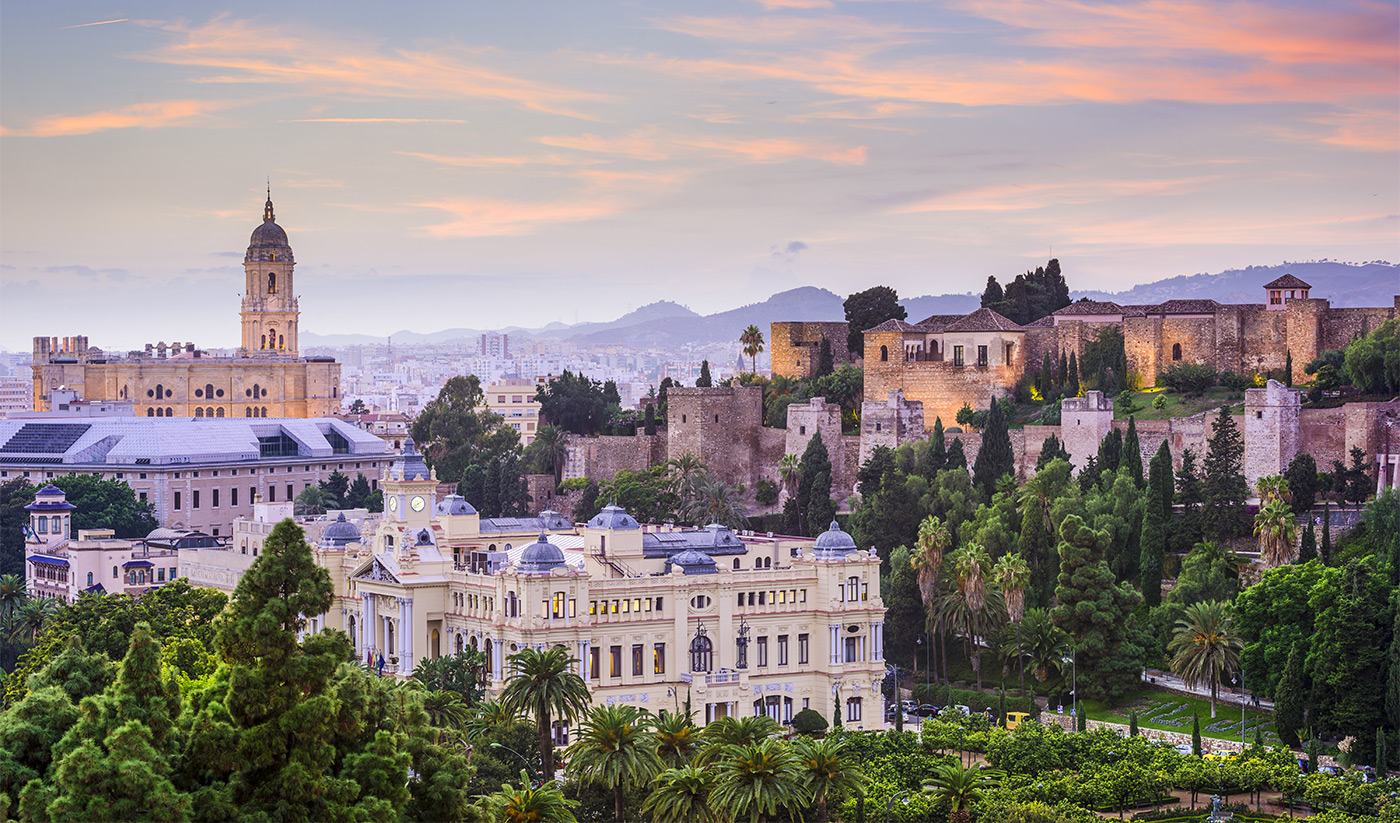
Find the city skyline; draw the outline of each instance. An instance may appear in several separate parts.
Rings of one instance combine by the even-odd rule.
[[[385,19],[366,4],[310,3],[274,17],[249,7],[191,15],[183,4],[141,3],[121,15],[20,3],[4,7],[0,172],[0,346],[26,351],[30,336],[80,334],[113,349],[178,338],[209,347],[235,346],[243,250],[260,217],[266,179],[297,258],[304,330],[325,334],[605,321],[662,298],[711,314],[805,284],[845,293],[884,283],[906,296],[981,290],[988,273],[1003,281],[1058,256],[1073,289],[1120,289],[1169,276],[1299,259],[1395,260],[1400,247],[1400,119],[1396,110],[1400,14],[1392,4],[965,2],[939,5],[767,0],[750,4],[410,6]]]

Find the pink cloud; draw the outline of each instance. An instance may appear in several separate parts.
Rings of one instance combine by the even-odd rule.
[[[1055,206],[1079,205],[1123,198],[1174,195],[1198,190],[1221,179],[1218,175],[1191,178],[1134,180],[1095,180],[1064,183],[1015,184],[983,187],[938,196],[892,210],[896,214],[936,212],[1007,212],[1032,210]]]
[[[184,99],[139,103],[112,110],[75,115],[60,115],[41,118],[25,129],[2,129],[0,133],[7,136],[25,136],[48,137],[82,135],[116,129],[137,128],[148,129],[191,125],[213,113],[240,104],[229,101]]]
[[[581,222],[609,216],[624,210],[621,203],[590,198],[586,201],[576,202],[529,203],[485,198],[458,198],[446,200],[413,204],[421,208],[439,209],[448,213],[452,218],[448,222],[420,227],[417,231],[420,235],[439,238],[460,237],[518,236],[532,233],[538,229],[551,224]]]

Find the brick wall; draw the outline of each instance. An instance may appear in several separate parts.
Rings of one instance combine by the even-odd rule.
[[[609,480],[620,471],[641,471],[666,459],[666,442],[665,429],[656,435],[580,437],[572,434],[566,440],[566,454],[563,478],[585,477],[601,482]]]
[[[796,378],[805,378],[811,374],[818,358],[821,339],[830,340],[833,362],[838,366],[848,363],[859,363],[859,358],[851,354],[847,347],[848,325],[845,321],[829,322],[773,322],[770,327],[769,344],[772,374]]]
[[[1327,409],[1301,409],[1299,418],[1300,426],[1299,436],[1300,450],[1312,455],[1320,471],[1328,471],[1332,460],[1345,459],[1347,448],[1347,407]]]
[[[667,417],[668,438],[666,448],[668,460],[688,451],[701,458],[719,478],[729,483],[752,487],[760,475],[761,468],[757,462],[762,424],[762,390],[758,387],[733,386],[709,388],[681,387],[668,390]]]

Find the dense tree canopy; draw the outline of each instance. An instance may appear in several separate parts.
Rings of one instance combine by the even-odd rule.
[[[847,348],[853,354],[864,358],[864,332],[890,319],[907,320],[907,310],[899,304],[898,293],[888,286],[876,286],[848,296],[844,303],[845,316],[848,326]]]

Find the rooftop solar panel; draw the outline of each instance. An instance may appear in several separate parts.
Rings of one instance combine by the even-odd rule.
[[[26,423],[0,448],[0,452],[7,453],[42,454],[56,454],[61,455],[91,428],[90,424],[79,425],[44,423]]]

